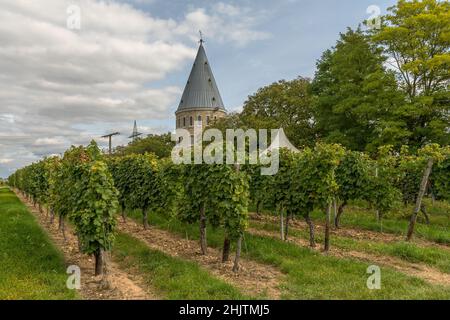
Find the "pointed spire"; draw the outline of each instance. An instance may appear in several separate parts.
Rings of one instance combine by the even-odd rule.
[[[225,111],[224,103],[223,102],[206,54],[203,44],[204,42],[202,33],[201,35],[199,49],[185,88],[179,105],[177,111],[192,109],[220,109]]]

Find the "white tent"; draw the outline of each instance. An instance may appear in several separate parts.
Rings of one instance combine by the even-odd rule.
[[[266,154],[270,151],[277,149],[285,148],[288,149],[293,152],[300,152],[289,140],[286,135],[283,129],[284,128],[279,128],[276,137],[271,141],[273,141],[269,147],[265,150],[260,153],[261,154]]]

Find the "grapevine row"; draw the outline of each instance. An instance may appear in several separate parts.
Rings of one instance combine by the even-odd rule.
[[[261,176],[260,165],[190,164],[175,164],[169,159],[158,159],[154,154],[120,156],[103,156],[94,141],[86,147],[71,147],[62,158],[56,157],[47,158],[17,171],[8,178],[9,185],[19,190],[41,210],[46,206],[52,221],[55,216],[59,217],[60,227],[63,233],[65,217],[73,223],[81,251],[95,256],[97,275],[103,272],[104,252],[110,250],[113,244],[116,224],[115,214],[120,212],[125,221],[127,212],[139,209],[142,213],[143,228],[148,228],[148,214],[159,213],[168,218],[199,225],[201,254],[207,254],[207,226],[224,228],[222,261],[228,261],[232,242],[236,243],[236,252],[233,270],[238,271],[243,234],[248,226],[248,206],[252,202],[258,207],[272,208],[280,217],[280,231],[282,240],[288,237],[289,220],[296,216],[305,219],[309,229],[311,246],[315,246],[315,228],[311,216],[312,210],[321,209],[326,217],[324,251],[330,250],[331,206],[334,202],[338,208],[333,224],[338,228],[340,219],[348,203],[353,200],[365,200],[376,210],[378,219],[401,202],[416,202],[416,207],[411,217],[408,239],[411,237],[417,215],[421,211],[427,216],[422,200],[425,190],[437,198],[449,200],[450,153],[448,148],[442,148],[437,145],[428,145],[414,154],[405,148],[396,154],[390,146],[382,147],[374,159],[363,153],[346,150],[340,145],[319,143],[313,148],[306,148],[297,154],[284,149],[280,150],[280,163],[279,172],[272,176]]]

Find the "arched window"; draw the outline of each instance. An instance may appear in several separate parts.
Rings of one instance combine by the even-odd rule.
[[[181,127],[180,126],[180,121],[181,123],[180,118],[178,118],[177,121],[177,128]]]
[[[186,125],[186,119],[187,118],[183,117],[183,127],[187,126]]]
[[[209,125],[210,121],[210,116],[207,116],[206,119],[206,124]]]
[[[202,123],[202,116],[200,115],[198,115],[197,120],[201,126]]]
[[[193,126],[193,118],[194,117],[190,116],[190,126]]]

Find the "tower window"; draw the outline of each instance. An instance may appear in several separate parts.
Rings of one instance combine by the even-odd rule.
[[[200,114],[197,119],[198,122],[202,122],[202,117]]]
[[[177,128],[181,127],[180,126],[180,118],[178,118],[177,121]]]
[[[190,116],[190,126],[193,126],[193,118],[194,117]]]
[[[210,116],[207,116],[206,119],[206,124],[209,125],[210,121]]]
[[[186,125],[186,119],[187,118],[183,117],[183,127],[187,126]]]

